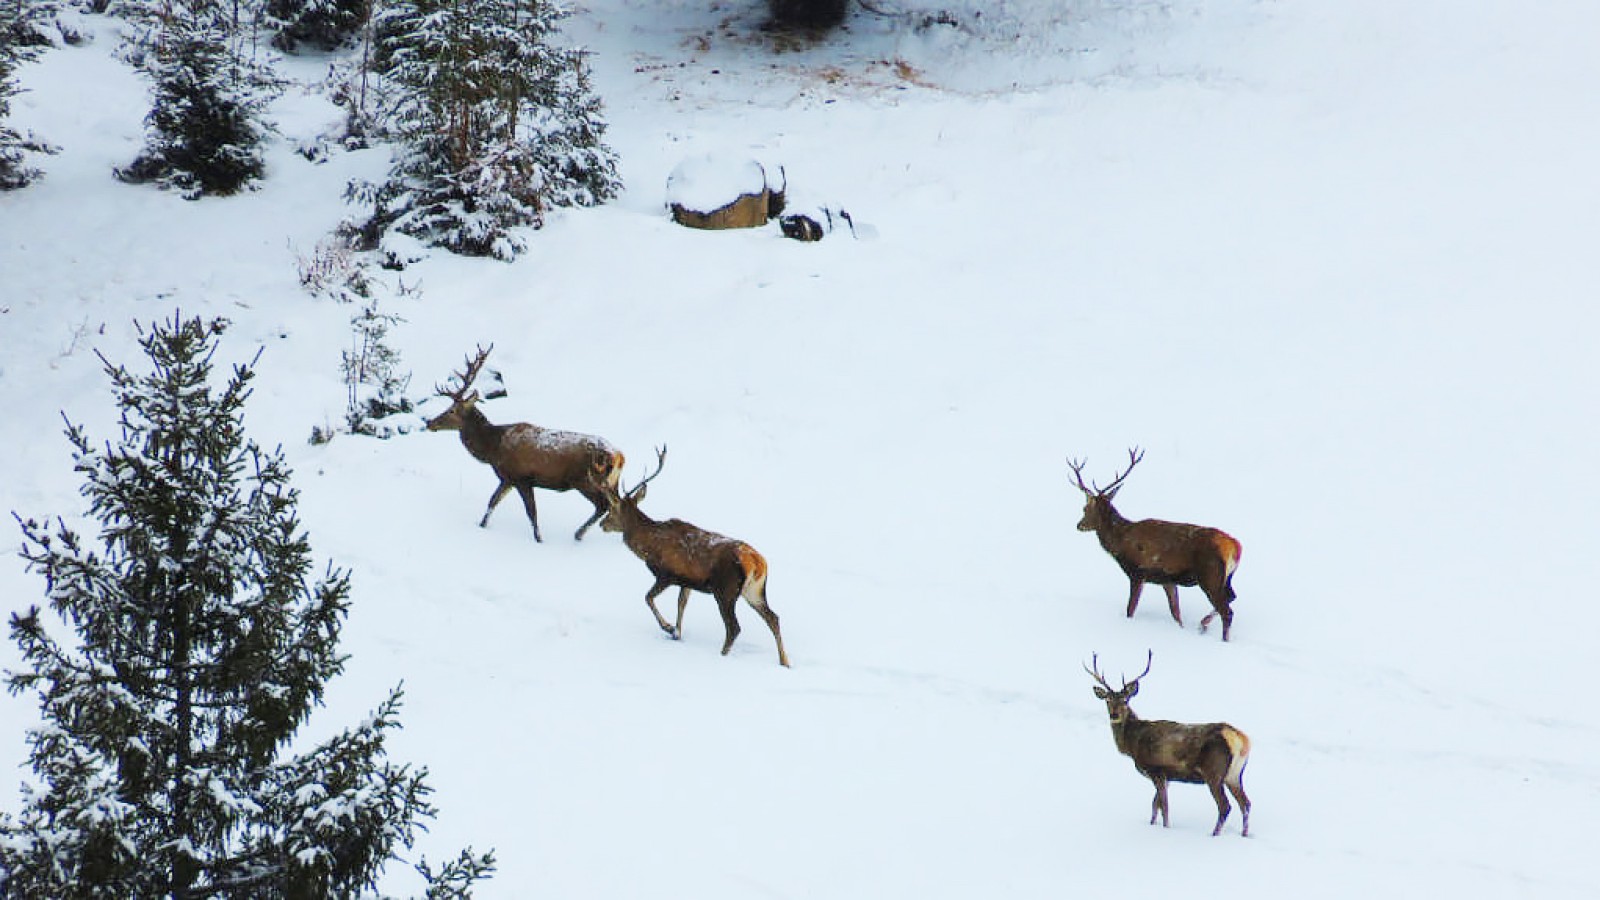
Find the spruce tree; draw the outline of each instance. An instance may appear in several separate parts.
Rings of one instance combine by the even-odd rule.
[[[394,0],[379,13],[376,31],[382,42],[376,57],[399,96],[393,127],[401,145],[388,178],[382,185],[359,187],[352,193],[371,204],[375,213],[361,231],[371,240],[390,227],[457,253],[510,259],[525,246],[510,230],[522,226],[540,227],[549,207],[594,205],[613,197],[620,188],[615,155],[603,142],[605,128],[600,102],[590,86],[586,54],[579,50],[555,46],[551,39],[568,10],[550,0]]]
[[[23,63],[33,59],[48,42],[38,27],[43,18],[54,15],[56,3],[39,0],[0,0],[0,190],[16,189],[26,185],[39,175],[39,171],[26,164],[25,152],[53,153],[52,148],[30,135],[25,135],[6,125],[10,112],[10,98],[20,92],[15,79],[15,71]]]
[[[0,26],[0,191],[23,187],[38,175],[37,170],[27,166],[23,153],[28,148],[24,137],[6,124],[10,114],[10,98],[18,92],[14,77],[14,72],[18,64],[24,60],[22,49],[12,44],[6,31]]]
[[[346,425],[351,433],[382,437],[389,437],[394,432],[381,424],[382,420],[395,414],[412,412],[414,405],[405,395],[411,377],[409,372],[402,374],[400,356],[389,344],[389,329],[405,321],[399,315],[380,311],[378,300],[372,299],[351,319],[352,347],[342,352],[342,370],[347,389]]]
[[[258,71],[238,54],[235,40],[211,0],[188,0],[176,4],[161,17],[153,53],[144,63],[156,83],[154,101],[146,120],[148,131],[146,147],[129,166],[115,170],[119,179],[134,183],[152,183],[181,190],[187,198],[233,194],[261,176],[264,168],[261,152],[266,130],[262,114],[268,98]]]
[[[275,32],[272,44],[288,52],[294,52],[302,45],[325,51],[334,50],[351,41],[370,14],[371,0],[265,0],[262,10],[264,24]]]
[[[20,815],[0,817],[0,896],[35,898],[349,898],[373,889],[384,865],[433,813],[424,771],[388,761],[384,741],[397,722],[401,693],[397,687],[367,720],[295,756],[285,750],[345,663],[336,646],[349,603],[349,574],[331,567],[314,578],[310,546],[296,516],[297,495],[283,457],[246,439],[242,419],[254,365],[237,365],[219,393],[211,388],[212,360],[223,325],[175,316],[140,335],[153,370],[141,376],[105,361],[121,410],[119,440],[100,446],[69,420],[67,433],[91,516],[99,522],[99,551],[63,521],[22,520],[23,558],[45,580],[48,605],[77,641],[58,638],[37,605],[10,622],[26,668],[7,674],[11,692],[37,694],[43,723],[26,735],[36,783],[26,786]],[[493,861],[468,852],[436,874],[422,865],[432,896],[463,896]]]

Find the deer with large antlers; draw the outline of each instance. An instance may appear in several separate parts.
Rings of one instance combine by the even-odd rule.
[[[492,344],[467,357],[465,369],[454,374],[455,386],[437,386],[437,393],[451,401],[449,408],[425,423],[428,431],[457,431],[463,445],[474,458],[490,466],[499,480],[478,526],[485,528],[497,504],[514,488],[520,495],[536,541],[542,541],[533,490],[539,488],[559,492],[576,490],[594,505],[594,513],[574,534],[576,541],[609,510],[608,498],[615,495],[625,456],[602,438],[545,428],[526,423],[495,425],[476,407],[480,397],[472,386],[493,348]]]
[[[1233,617],[1231,603],[1236,597],[1231,582],[1243,551],[1240,542],[1217,528],[1151,519],[1130,521],[1117,512],[1111,501],[1126,478],[1143,457],[1141,449],[1130,449],[1130,465],[1104,489],[1085,484],[1081,471],[1086,461],[1067,460],[1079,488],[1088,498],[1077,530],[1095,532],[1103,548],[1116,560],[1131,582],[1126,614],[1133,618],[1145,583],[1154,583],[1164,587],[1172,617],[1182,626],[1177,587],[1199,585],[1214,609],[1201,620],[1200,630],[1204,632],[1215,617],[1222,618],[1222,640],[1228,641]]]
[[[737,602],[742,595],[768,626],[775,638],[780,665],[789,666],[777,615],[770,607],[766,598],[767,564],[763,556],[748,544],[706,530],[677,519],[656,522],[639,509],[649,482],[659,475],[664,465],[666,447],[657,450],[658,462],[654,471],[624,493],[610,494],[609,514],[601,521],[602,530],[621,533],[625,544],[646,566],[656,578],[645,599],[660,628],[675,640],[681,639],[684,615],[691,591],[710,593],[715,599],[725,626],[725,640],[720,653],[727,655],[741,630],[736,617]],[[680,587],[676,624],[669,624],[657,609],[654,598],[671,586]]]
[[[1167,787],[1169,782],[1205,784],[1210,790],[1219,812],[1212,835],[1219,835],[1231,810],[1224,788],[1237,800],[1242,812],[1242,836],[1248,836],[1251,803],[1241,782],[1250,751],[1250,740],[1245,733],[1226,723],[1192,724],[1138,718],[1128,703],[1138,690],[1140,680],[1149,673],[1154,657],[1151,651],[1144,671],[1130,682],[1124,678],[1121,690],[1111,688],[1099,670],[1097,653],[1093,658],[1093,668],[1084,668],[1095,680],[1094,694],[1105,702],[1117,750],[1132,759],[1137,769],[1155,785],[1150,825],[1160,816],[1164,828],[1169,826]]]

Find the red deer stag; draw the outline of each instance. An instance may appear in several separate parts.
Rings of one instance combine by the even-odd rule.
[[[1105,489],[1085,485],[1082,475],[1083,462],[1068,460],[1078,486],[1088,498],[1077,530],[1095,532],[1103,548],[1116,560],[1131,582],[1126,616],[1133,617],[1145,582],[1163,586],[1173,618],[1182,626],[1177,587],[1199,585],[1215,610],[1204,617],[1199,627],[1203,633],[1216,616],[1223,620],[1222,640],[1228,641],[1233,617],[1230,604],[1236,597],[1231,582],[1242,553],[1241,543],[1216,528],[1151,519],[1131,521],[1119,514],[1111,502],[1125,478],[1142,459],[1142,450],[1130,449],[1130,466]]]
[[[736,617],[736,603],[742,595],[769,627],[776,641],[780,665],[789,666],[777,615],[768,605],[766,596],[767,564],[761,554],[748,544],[716,534],[675,518],[661,523],[650,518],[639,509],[649,482],[661,473],[667,448],[658,449],[657,469],[625,493],[610,495],[609,513],[601,522],[602,530],[622,533],[625,545],[644,562],[656,579],[645,598],[661,629],[675,640],[680,639],[684,615],[691,590],[709,593],[716,599],[725,627],[725,639],[721,653],[727,655],[741,630]],[[671,585],[680,587],[676,625],[669,625],[657,608],[654,599]]]
[[[511,489],[518,490],[537,541],[541,540],[533,488],[562,492],[575,489],[594,505],[595,513],[575,532],[575,540],[581,540],[587,530],[609,510],[608,498],[615,495],[625,456],[601,438],[522,423],[493,425],[477,407],[479,393],[471,387],[494,345],[486,349],[480,346],[460,373],[454,373],[456,387],[437,386],[438,394],[452,400],[449,408],[426,422],[428,431],[458,431],[462,443],[474,458],[491,466],[499,480],[478,526],[485,528],[495,507]]]
[[[1138,771],[1152,781],[1156,790],[1152,805],[1151,825],[1159,813],[1164,827],[1169,827],[1167,785],[1169,781],[1208,785],[1219,812],[1212,836],[1220,835],[1231,808],[1223,787],[1233,794],[1242,811],[1242,836],[1248,836],[1251,803],[1241,782],[1251,748],[1248,735],[1226,723],[1188,724],[1169,721],[1140,719],[1129,706],[1129,700],[1137,693],[1140,679],[1149,672],[1154,653],[1150,652],[1144,672],[1130,682],[1124,679],[1121,691],[1112,689],[1099,671],[1097,653],[1093,658],[1093,668],[1085,667],[1098,684],[1093,690],[1096,696],[1105,701],[1117,750],[1132,759]]]

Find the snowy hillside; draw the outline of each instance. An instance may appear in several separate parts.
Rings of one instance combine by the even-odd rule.
[[[568,24],[592,58],[628,189],[605,207],[555,213],[514,264],[434,255],[407,270],[394,339],[421,399],[478,344],[491,342],[510,395],[484,405],[489,417],[599,434],[627,452],[632,483],[664,444],[672,453],[643,506],[749,542],[766,555],[792,670],[750,609],[728,658],[711,599],[692,600],[682,642],[665,638],[642,601],[651,576],[612,533],[569,539],[591,510],[579,495],[540,493],[541,545],[513,499],[476,528],[495,478],[446,433],[306,443],[345,410],[339,362],[355,309],[302,293],[296,265],[343,216],[342,186],[385,168],[382,150],[338,154],[316,165],[293,152],[339,118],[316,89],[292,90],[273,107],[279,128],[259,192],[196,202],[111,180],[140,147],[145,87],[112,56],[111,24],[86,18],[97,39],[25,66],[14,121],[60,147],[36,185],[0,196],[0,507],[28,516],[83,514],[60,414],[110,438],[117,412],[94,351],[138,369],[134,324],[182,312],[231,318],[221,362],[244,361],[265,347],[246,426],[263,445],[284,444],[316,553],[354,571],[347,667],[306,738],[352,723],[403,679],[408,699],[394,756],[428,766],[441,813],[417,853],[495,848],[501,866],[480,897],[625,898],[1171,897],[1201,894],[1591,898],[1600,893],[1586,838],[1600,804],[1600,718],[1593,510],[1600,506],[1600,252],[1600,8],[1585,1],[878,2],[820,47],[771,47],[754,0],[588,0]],[[1074,530],[1083,504],[1064,460],[1105,484],[1138,445],[1147,452],[1116,498],[1123,514],[1216,525],[1243,542],[1232,642],[1194,630],[1207,605],[1185,588],[1181,630],[1154,586],[1126,620],[1127,581],[1092,536]],[[1209,836],[1215,811],[1204,787],[1174,785],[1170,830],[1146,826],[1151,787],[1115,749],[1083,663],[1136,675],[1150,649],[1155,662],[1133,707],[1146,718],[1231,722],[1251,735],[1251,838]],[[784,166],[796,202],[846,208],[877,237],[798,244],[770,229],[705,234],[671,224],[662,205],[668,172],[702,153],[739,153]],[[0,531],[0,595],[10,611],[41,601],[42,583],[22,570],[15,527]],[[0,701],[0,771],[21,766],[31,702]],[[328,68],[314,57],[287,68],[309,84]],[[921,22],[921,9],[949,9],[964,26]]]

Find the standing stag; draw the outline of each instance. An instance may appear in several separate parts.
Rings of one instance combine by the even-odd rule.
[[[491,466],[499,480],[478,526],[485,528],[497,504],[514,488],[521,497],[536,540],[541,541],[533,488],[561,492],[575,489],[594,505],[595,513],[575,532],[575,540],[581,540],[588,528],[609,510],[608,499],[615,495],[625,456],[601,438],[522,423],[493,425],[476,406],[480,394],[471,388],[494,345],[486,349],[480,346],[460,373],[454,373],[456,387],[437,386],[437,393],[453,401],[448,409],[426,422],[428,431],[458,431],[462,443],[474,458]]]
[[[1242,836],[1248,836],[1251,803],[1241,782],[1251,748],[1248,735],[1226,723],[1186,724],[1169,721],[1140,719],[1129,706],[1129,700],[1137,693],[1140,679],[1149,672],[1154,654],[1151,650],[1144,672],[1130,682],[1124,679],[1122,690],[1113,690],[1099,671],[1097,653],[1093,658],[1093,668],[1085,667],[1097,683],[1093,693],[1106,703],[1116,749],[1133,760],[1137,770],[1152,781],[1155,787],[1150,824],[1154,824],[1158,813],[1165,828],[1169,826],[1167,787],[1169,781],[1208,785],[1219,812],[1212,836],[1220,835],[1231,808],[1223,787],[1233,794],[1242,811]]]
[[[1142,459],[1142,450],[1130,449],[1130,465],[1105,489],[1085,485],[1081,472],[1086,461],[1067,460],[1078,486],[1088,498],[1077,530],[1095,532],[1103,548],[1116,560],[1131,582],[1126,616],[1133,617],[1145,582],[1163,586],[1173,618],[1182,626],[1177,587],[1199,585],[1214,609],[1201,620],[1200,629],[1204,633],[1213,618],[1220,616],[1223,622],[1222,639],[1228,641],[1233,617],[1231,602],[1236,597],[1231,582],[1243,549],[1236,539],[1216,528],[1151,519],[1131,521],[1119,514],[1111,502],[1126,477]]]
[[[766,595],[767,563],[760,553],[746,543],[704,530],[679,519],[657,522],[638,509],[650,481],[661,473],[667,448],[659,448],[657,469],[624,494],[611,493],[609,513],[601,522],[602,530],[622,533],[625,545],[644,562],[656,579],[645,598],[661,629],[675,640],[680,639],[685,610],[691,590],[709,593],[716,599],[725,627],[725,639],[721,653],[727,655],[741,630],[736,617],[736,603],[742,595],[767,624],[775,638],[780,665],[789,666],[777,615],[768,605]],[[655,598],[671,585],[680,587],[676,625],[669,625],[656,607]]]

